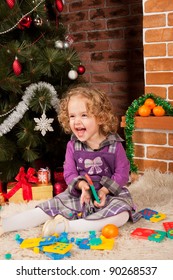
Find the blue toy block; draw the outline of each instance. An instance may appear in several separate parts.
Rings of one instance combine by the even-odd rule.
[[[87,238],[85,238],[80,241],[82,242],[79,242],[78,247],[81,249],[86,249],[84,250],[90,249],[89,239]]]
[[[57,241],[63,243],[69,243],[70,242],[68,238],[68,233],[66,232],[62,232],[58,238]]]
[[[154,214],[158,214],[158,212],[149,208],[146,208],[144,209],[140,211],[139,212],[143,215],[141,216],[147,220],[151,220],[150,219]]]
[[[52,253],[45,252],[45,255],[52,259],[53,260],[58,260],[62,259],[66,257],[70,257],[72,255],[70,254],[72,253],[68,252],[64,254],[60,254]]]
[[[20,244],[25,240],[22,238],[17,238],[16,241],[19,245]]]
[[[48,236],[44,237],[44,238],[40,240],[39,245],[40,246],[50,245],[56,243],[57,241],[57,237],[55,236]]]

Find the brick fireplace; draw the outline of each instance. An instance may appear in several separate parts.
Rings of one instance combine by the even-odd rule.
[[[145,94],[152,93],[165,99],[173,105],[173,1],[169,0],[143,0],[143,36],[144,70],[145,90]],[[150,116],[152,117],[135,117],[135,128],[133,133],[134,153],[134,161],[138,168],[139,173],[143,173],[145,169],[151,168],[158,169],[162,172],[173,172],[173,117],[168,116],[158,117]],[[121,127],[125,127],[125,118],[122,117]]]

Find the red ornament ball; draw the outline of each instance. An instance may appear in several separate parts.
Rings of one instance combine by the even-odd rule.
[[[118,236],[118,231],[119,233],[118,227],[113,224],[108,224],[103,227],[101,232],[104,237],[109,238],[114,238]]]
[[[10,9],[14,9],[13,8],[15,4],[16,0],[6,0],[6,2]]]
[[[63,10],[63,5],[64,7],[62,0],[56,0],[55,2],[57,10],[59,11],[57,12],[62,12]]]
[[[13,63],[13,70],[16,76],[19,76],[20,75],[22,71],[22,67],[20,63],[16,57]]]
[[[18,25],[18,28],[22,30],[25,28],[30,28],[30,26],[32,22],[32,18],[29,16],[25,16],[27,17],[23,17],[20,21]]]
[[[80,65],[77,70],[78,74],[81,75],[85,73],[85,67],[82,65]]]

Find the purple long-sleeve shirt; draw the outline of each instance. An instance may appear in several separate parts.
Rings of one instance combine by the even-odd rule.
[[[121,142],[122,140],[119,136],[118,134],[112,135],[112,134],[107,137],[107,139],[102,142],[99,149],[97,150],[97,154],[100,153],[100,156],[102,156],[102,153],[108,153],[109,147],[112,144],[116,142],[116,147],[114,155],[115,156],[114,165],[114,169],[110,177],[103,176],[100,181],[101,185],[105,185],[110,185],[110,179],[116,183],[117,187],[122,187],[128,183],[129,177],[130,165],[128,160],[124,149]],[[82,150],[87,151],[89,151],[94,153],[96,152],[92,150],[83,143],[80,142],[73,136],[71,140],[68,142],[66,152],[64,167],[64,177],[67,184],[74,188],[78,180],[80,180],[83,178],[80,173],[77,169],[75,158],[74,156],[75,146],[76,141],[78,141],[82,146]],[[105,183],[109,181],[109,184]],[[109,186],[107,186],[109,190]]]

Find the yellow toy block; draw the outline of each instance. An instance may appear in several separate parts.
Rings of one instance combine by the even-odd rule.
[[[95,250],[112,250],[114,246],[114,239],[112,238],[108,239],[106,238],[102,235],[101,234],[100,238],[102,241],[103,242],[99,245],[92,245],[91,244],[90,249]]]
[[[39,247],[34,247],[33,249],[34,253],[38,254],[40,251]]]
[[[39,238],[32,238],[23,240],[21,244],[20,245],[21,248],[30,248],[39,246],[39,244],[42,239],[41,237]]]
[[[49,236],[51,237],[46,237],[32,238],[23,240],[21,244],[20,245],[21,248],[30,248],[40,246],[56,243],[56,236]]]
[[[45,252],[55,253],[60,254],[65,254],[69,251],[70,251],[73,245],[70,243],[66,243],[58,242],[52,245],[47,246],[43,246],[42,250]]]
[[[151,222],[158,222],[166,218],[166,214],[160,213],[156,213],[158,214],[154,214],[150,219]]]

